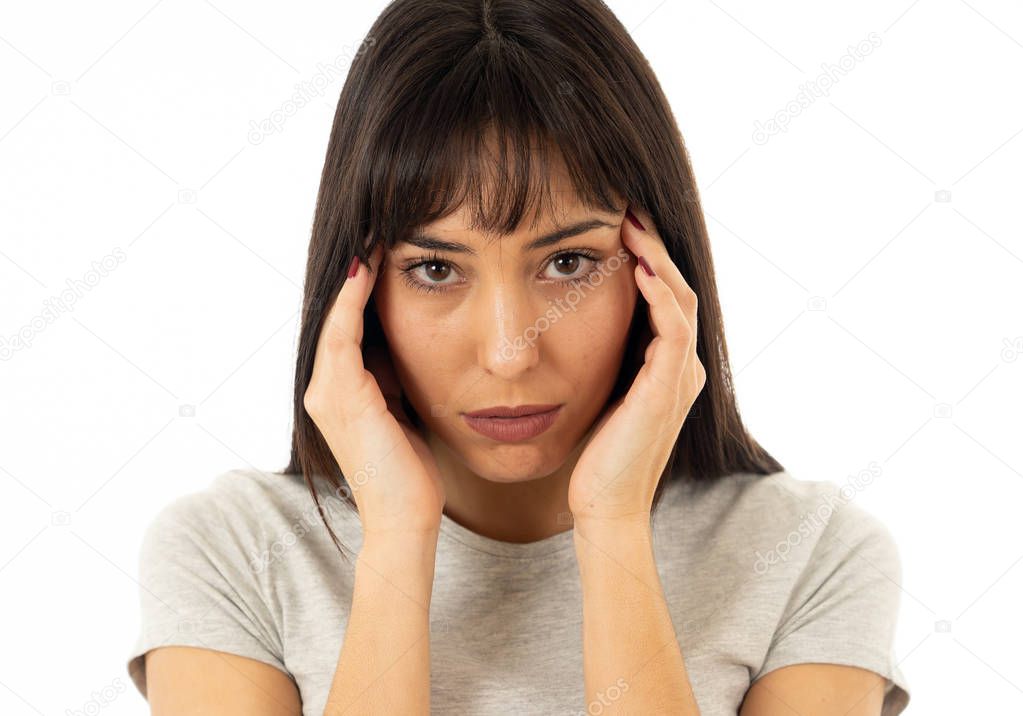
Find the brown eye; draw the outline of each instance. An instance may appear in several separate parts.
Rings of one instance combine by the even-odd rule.
[[[433,292],[446,290],[458,281],[445,281],[454,271],[452,265],[445,261],[435,258],[422,258],[399,269],[400,276],[409,287],[421,292]]]
[[[586,276],[597,264],[598,256],[587,252],[579,251],[572,251],[559,253],[547,261],[544,271],[544,277],[557,282],[573,282]],[[588,271],[582,262],[589,262],[591,266]]]
[[[421,265],[424,269],[425,277],[431,281],[443,281],[447,276],[450,271],[450,267],[444,263],[434,262],[429,262]]]
[[[579,256],[575,254],[564,254],[555,258],[553,263],[558,271],[566,275],[570,275],[574,273],[578,270],[579,260]]]

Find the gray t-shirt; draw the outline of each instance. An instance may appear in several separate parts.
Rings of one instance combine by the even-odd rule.
[[[894,658],[893,641],[900,600],[901,564],[896,545],[886,526],[831,481],[800,481],[781,471],[770,476],[735,474],[705,483],[670,482],[652,518],[655,559],[687,670],[703,716],[735,715],[752,680],[784,665],[812,662],[843,664],[873,670],[886,678],[883,716],[899,714],[909,701],[908,685]],[[141,629],[127,661],[129,675],[144,696],[146,692],[142,653],[159,646],[186,645],[233,653],[271,664],[296,680],[306,716],[321,716],[344,638],[353,587],[353,564],[340,559],[301,477],[246,469],[221,473],[207,489],[181,496],[163,508],[145,531],[140,554]],[[507,543],[476,534],[444,515],[439,536],[431,608],[431,708],[437,714],[503,715],[510,713],[583,716],[588,713],[584,695],[581,587],[571,529],[532,543]],[[361,545],[360,520],[323,483],[321,502],[338,539],[355,553]]]

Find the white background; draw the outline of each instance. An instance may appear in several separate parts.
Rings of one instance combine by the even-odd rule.
[[[289,453],[293,367],[306,247],[332,114],[349,58],[385,3],[254,3],[235,0],[167,0],[155,3],[4,3],[0,13],[0,342],[28,336],[29,348],[0,350],[0,713],[71,714],[121,687],[98,714],[137,714],[146,710],[124,667],[138,628],[137,550],[143,530],[157,510],[179,494],[203,488],[220,472],[237,467],[282,468]],[[913,715],[1023,712],[1023,659],[1018,658],[1023,588],[1023,446],[1020,441],[1023,374],[1023,243],[1020,218],[1023,153],[1023,6],[999,0],[933,0],[845,3],[628,0],[610,3],[649,59],[664,86],[691,154],[710,228],[740,406],[752,432],[796,477],[842,483],[865,469],[879,472],[853,499],[885,521],[897,538],[905,571],[896,653],[911,685]],[[325,80],[321,95],[261,138],[251,129],[284,109],[297,88]],[[805,86],[848,57],[853,60],[808,107],[787,107]],[[38,317],[76,285],[78,296],[51,322]],[[757,142],[753,129],[780,115],[788,129]],[[849,52],[873,33],[880,44],[856,59]]]

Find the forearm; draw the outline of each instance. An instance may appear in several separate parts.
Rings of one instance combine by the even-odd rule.
[[[352,604],[343,645],[328,698],[325,716],[345,714],[429,714],[430,678],[429,640],[429,609],[435,566],[437,531],[428,534],[385,538],[367,537],[357,558]]]
[[[586,704],[601,704],[604,714],[648,713],[695,716],[699,714],[656,568],[649,522],[604,523],[576,521],[574,538],[582,585],[583,605],[583,651]]]

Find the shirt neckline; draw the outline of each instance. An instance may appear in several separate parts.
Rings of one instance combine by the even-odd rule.
[[[494,556],[523,559],[533,559],[545,557],[574,549],[574,527],[540,540],[526,543],[517,543],[498,540],[481,535],[460,524],[442,511],[440,525],[440,532],[455,541],[475,551]],[[665,487],[665,491],[658,509],[652,515],[652,520],[658,511],[663,511],[664,504],[678,498],[686,483],[679,479],[671,479]],[[658,522],[653,520],[652,527]]]
[[[494,556],[528,559],[542,557],[562,552],[574,547],[574,527],[537,541],[522,543],[509,542],[495,539],[479,534],[458,523],[442,511],[440,526],[441,533],[471,549]]]

